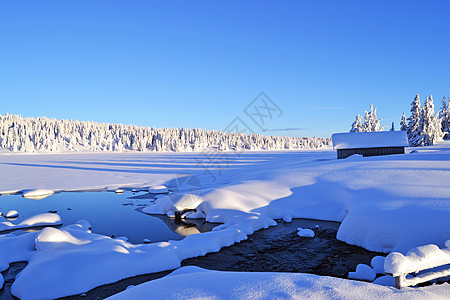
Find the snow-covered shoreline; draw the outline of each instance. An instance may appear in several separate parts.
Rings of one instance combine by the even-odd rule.
[[[256,230],[276,225],[275,219],[307,218],[342,222],[337,235],[339,240],[374,251],[387,253],[393,251],[404,253],[414,247],[427,244],[435,244],[442,248],[449,237],[450,215],[450,144],[444,143],[436,146],[416,149],[416,153],[381,157],[353,157],[343,160],[336,160],[334,151],[247,152],[227,154],[226,159],[206,167],[201,162],[205,157],[200,154],[187,153],[154,153],[82,154],[0,156],[0,191],[31,189],[63,190],[97,188],[112,190],[121,187],[147,187],[163,185],[169,186],[173,179],[195,176],[201,184],[194,190],[180,188],[177,193],[164,198],[167,202],[160,213],[172,213],[174,208],[196,208],[208,221],[224,223],[211,233],[197,235],[203,242],[193,248],[191,243],[170,243],[163,247],[176,247],[176,252],[181,254],[166,267],[157,270],[173,268],[176,263],[185,258],[198,256],[245,239]],[[26,273],[38,274],[47,267],[43,265]],[[89,285],[82,285],[80,291],[86,290]],[[27,286],[25,280],[16,286]],[[119,280],[122,274],[109,280]],[[33,289],[23,288],[32,294]],[[99,280],[103,285],[109,281]],[[72,247],[79,249],[76,242]],[[132,271],[125,276],[133,276]]]

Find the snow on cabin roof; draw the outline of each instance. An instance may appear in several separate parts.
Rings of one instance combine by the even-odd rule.
[[[342,149],[369,148],[382,147],[404,147],[408,146],[408,141],[407,136],[405,131],[383,131],[381,132],[360,132],[340,133],[336,133],[332,135],[333,148],[337,150]]]

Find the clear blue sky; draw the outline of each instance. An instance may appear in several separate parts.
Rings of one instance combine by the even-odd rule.
[[[378,106],[378,115],[386,120],[382,123],[388,125],[395,121],[397,129],[403,110],[409,114],[410,103],[418,92],[423,100],[432,92],[438,109],[443,95],[450,96],[450,1],[179,1],[21,1],[5,0],[0,3],[0,115],[4,113],[140,125],[145,126],[223,129],[238,115],[257,131],[242,111],[262,90],[283,110],[283,115],[270,121],[266,128],[304,128],[299,131],[271,132],[278,135],[327,136],[334,132],[348,131],[357,113],[362,115],[372,102]]]

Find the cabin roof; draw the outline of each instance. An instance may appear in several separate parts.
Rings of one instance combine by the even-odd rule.
[[[336,133],[332,135],[333,148],[337,150],[344,149],[369,148],[384,147],[404,147],[408,146],[408,141],[407,136],[405,131],[382,131],[380,132],[360,132],[340,133]]]

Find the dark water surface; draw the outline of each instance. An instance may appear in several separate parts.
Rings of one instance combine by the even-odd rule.
[[[17,224],[28,217],[38,214],[53,211],[60,215],[64,225],[73,224],[82,219],[87,220],[92,226],[92,232],[115,237],[126,236],[131,243],[142,243],[145,238],[154,242],[183,239],[186,235],[210,230],[212,226],[202,225],[203,221],[199,222],[199,226],[189,229],[175,224],[174,220],[164,216],[152,216],[142,213],[138,209],[151,204],[154,200],[153,196],[144,192],[136,193],[126,192],[122,195],[104,191],[102,192],[64,192],[52,195],[46,198],[39,200],[26,199],[19,195],[0,195],[0,211],[4,214],[10,210],[15,210],[19,211],[19,218],[10,222]],[[8,221],[3,216],[0,221]],[[18,235],[24,231],[17,231]]]

